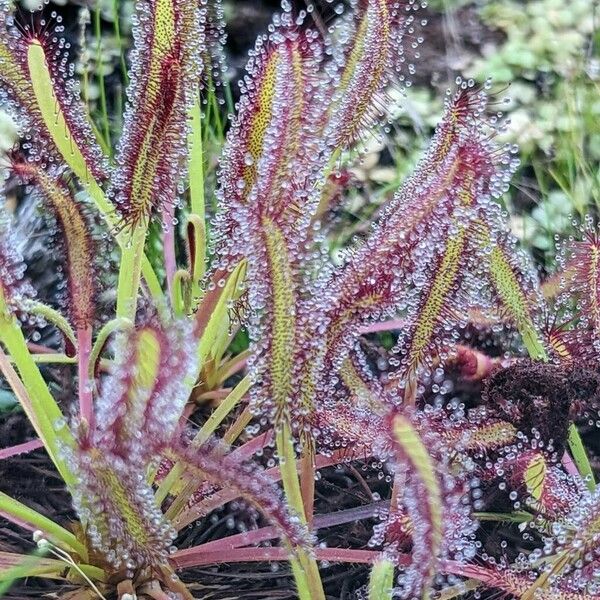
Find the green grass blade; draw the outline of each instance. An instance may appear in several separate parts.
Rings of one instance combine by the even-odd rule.
[[[12,519],[19,523],[23,523],[32,527],[33,529],[42,531],[46,535],[48,540],[67,551],[74,551],[78,553],[82,559],[87,560],[87,551],[84,545],[77,539],[75,535],[36,511],[14,499],[0,491],[0,512],[5,518]]]
[[[29,353],[25,339],[17,322],[8,312],[0,294],[0,340],[13,360],[20,376],[15,372],[6,355],[0,351],[0,369],[11,385],[20,403],[68,487],[73,487],[76,478],[62,454],[65,449],[74,445],[74,439],[68,427],[64,426],[57,428],[57,424],[64,422],[64,417],[48,388],[36,364]]]

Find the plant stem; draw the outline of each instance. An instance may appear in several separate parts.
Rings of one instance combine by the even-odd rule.
[[[129,77],[125,58],[124,45],[120,29],[120,19],[119,0],[113,0],[113,4],[112,8],[113,12],[113,25],[115,37],[119,48],[121,73],[123,83],[126,87],[129,82]]]
[[[281,532],[274,526],[266,526],[258,529],[233,535],[208,542],[194,547],[197,552],[205,552],[224,551],[254,545],[269,540],[275,540],[281,538]],[[376,517],[389,507],[389,501],[381,501],[366,505],[342,510],[327,514],[317,515],[314,521],[314,529],[322,529]]]
[[[132,322],[128,319],[114,319],[104,324],[96,336],[96,340],[92,348],[88,362],[89,367],[88,374],[88,378],[92,380],[94,379],[94,373],[101,354],[107,343],[109,337],[114,333],[118,331],[125,331],[133,326]]]
[[[289,424],[286,422],[276,434],[276,443],[279,460],[279,464],[283,486],[288,503],[305,525],[307,525],[307,520],[304,508],[301,489],[296,466],[296,453],[294,448],[293,439]],[[322,583],[316,560],[305,549],[295,548],[296,557],[291,559],[290,563],[295,577],[300,599],[313,600],[325,599]]]
[[[74,534],[64,528],[48,518],[4,493],[0,491],[0,513],[9,520],[18,523],[23,527],[32,531],[39,530],[43,532],[50,540],[69,551],[74,551],[78,553],[83,560],[87,560],[87,551],[85,546],[78,540]]]
[[[80,416],[81,420],[86,422],[89,429],[93,429],[94,423],[93,398],[89,373],[89,362],[92,345],[92,328],[90,326],[77,329],[78,353],[78,388],[79,396]]]
[[[43,353],[41,354],[31,354],[31,357],[34,362],[38,364],[76,364],[78,358],[61,353]],[[10,358],[10,362],[14,362],[12,358]]]
[[[42,441],[36,438],[27,442],[20,444],[0,449],[0,460],[2,460],[23,454],[26,454],[40,448],[45,447]]]
[[[211,511],[236,498],[236,493],[228,489],[224,489],[217,492],[208,498],[199,502],[192,507],[188,507],[175,517],[171,515],[167,512],[167,517],[171,519],[175,527],[179,530]],[[347,462],[353,455],[346,448],[342,451],[335,451],[331,456],[319,455],[315,456],[315,467],[319,469],[338,464]],[[263,447],[267,444],[266,440],[260,441],[261,435],[232,452],[236,459],[243,460],[250,457],[258,449]],[[281,474],[279,467],[275,467],[265,472],[275,481],[281,481]],[[365,457],[364,454],[360,453],[355,456],[362,461]],[[257,444],[257,440],[261,442]]]
[[[240,414],[226,432],[223,438],[224,442],[229,445],[233,444],[249,424],[253,417],[252,413],[247,406]]]
[[[115,228],[119,227],[119,218],[114,208],[107,198],[102,189],[92,177],[84,182],[87,191],[106,220],[110,227]],[[146,284],[151,294],[155,298],[162,298],[162,289],[157,277],[149,260],[144,253],[142,261],[142,270]],[[116,232],[115,237],[123,253],[131,244],[131,240],[127,236],[127,232],[123,230]]]
[[[143,253],[146,233],[146,226],[140,223],[133,231],[130,241],[122,247],[122,251],[118,282],[117,299],[117,318],[127,318],[134,322],[137,305],[137,297],[140,283]]]
[[[23,309],[27,312],[41,317],[46,321],[53,324],[62,334],[67,342],[68,341],[74,348],[77,342],[76,337],[68,321],[61,313],[41,302],[33,300],[26,300],[23,304]]]
[[[315,480],[314,450],[313,446],[307,444],[303,451],[300,463],[300,475],[302,498],[308,525],[313,528],[314,506]]]
[[[390,600],[392,596],[392,591],[394,579],[394,564],[387,559],[381,559],[374,564],[371,571],[369,582],[369,600]]]
[[[177,569],[197,566],[225,563],[276,561],[288,561],[288,552],[286,548],[278,547],[253,547],[213,552],[198,551],[196,547],[177,552],[173,555],[172,560]],[[372,564],[382,555],[379,551],[338,548],[315,548],[316,559],[331,562],[367,564]],[[406,555],[399,555],[399,560],[404,564],[410,564],[410,557]],[[325,596],[310,596],[301,596],[310,600]]]

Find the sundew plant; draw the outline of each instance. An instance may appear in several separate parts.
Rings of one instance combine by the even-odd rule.
[[[403,49],[419,54],[422,3],[411,0],[354,0],[328,27],[316,26],[311,13],[286,2],[251,52],[219,160],[216,190],[205,175],[215,158],[206,135],[220,107],[224,31],[222,9],[216,0],[137,0],[121,138],[113,149],[82,98],[74,64],[78,57],[64,37],[60,19],[15,14],[9,0],[2,0],[0,14],[0,79],[3,102],[20,126],[21,142],[2,158],[9,176],[43,212],[55,233],[50,251],[62,257],[65,301],[51,306],[36,299],[35,281],[28,280],[10,215],[4,210],[0,222],[0,372],[36,431],[36,439],[0,451],[2,460],[43,447],[73,500],[73,519],[61,523],[0,492],[0,515],[31,534],[39,553],[0,551],[0,581],[5,589],[16,580],[36,577],[57,580],[56,598],[193,599],[203,576],[196,567],[255,562],[290,565],[286,598],[326,599],[325,573],[333,565],[367,564],[369,573],[353,597],[370,599],[499,598],[578,600],[600,598],[600,498],[581,429],[596,425],[600,401],[600,239],[592,217],[580,225],[581,238],[561,241],[555,270],[544,283],[511,234],[500,201],[518,164],[518,149],[501,143],[504,124],[490,83],[457,79],[433,138],[411,175],[384,205],[366,235],[333,260],[329,242],[333,197],[344,193],[344,170],[360,159],[365,143],[387,125],[388,89],[405,87],[414,69]],[[332,512],[317,493],[320,479],[350,468],[370,493],[368,503]],[[233,503],[248,517],[236,533],[194,545],[179,534]],[[363,520],[371,533],[361,544],[339,543],[331,528]],[[72,398],[58,397],[48,378],[52,368],[67,370],[74,383]],[[31,339],[32,324],[57,330],[48,346]],[[392,332],[392,347],[377,342],[379,332]],[[485,336],[494,340],[493,353],[478,343]],[[363,479],[356,464],[377,475]]]

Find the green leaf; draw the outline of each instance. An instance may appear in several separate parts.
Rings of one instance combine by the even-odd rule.
[[[64,449],[74,446],[74,439],[68,427],[64,426],[56,427],[65,421],[63,414],[51,394],[41,374],[28,349],[25,339],[17,321],[9,312],[2,295],[0,292],[0,340],[13,360],[20,375],[14,370],[6,355],[0,349],[0,369],[10,385],[50,456],[68,487],[72,487],[76,481],[74,475],[64,456]]]
[[[198,353],[200,364],[204,364],[210,359],[222,354],[225,349],[223,345],[229,342],[229,329],[230,325],[229,312],[232,303],[240,297],[241,293],[240,288],[245,278],[247,265],[245,261],[241,261],[230,275],[218,298],[214,304],[210,300],[206,303],[201,303],[197,316],[197,320],[204,319],[207,323],[201,332],[201,337],[198,347]]]
[[[200,103],[198,100],[190,112],[191,122],[191,128],[188,141],[189,153],[188,176],[190,188],[191,212],[204,220],[205,214],[204,179],[204,163],[202,133],[202,116]]]
[[[373,565],[370,576],[369,583],[369,600],[391,600],[392,596],[392,592],[394,575],[394,564],[390,561],[386,559],[380,559]]]
[[[70,130],[57,98],[43,48],[39,43],[34,42],[29,44],[27,56],[28,60],[28,66],[35,97],[46,126],[53,140],[67,164],[84,184],[93,182],[93,176],[85,158],[78,145],[78,141]]]
[[[95,566],[84,564],[68,564],[64,560],[45,558],[46,550],[38,550],[30,556],[7,552],[0,552],[0,597],[7,592],[16,580],[31,577],[40,577],[49,579],[72,580],[79,582],[84,578],[88,578],[103,582],[106,578],[103,570]]]
[[[83,559],[87,559],[87,548],[77,539],[75,535],[41,514],[4,493],[0,491],[0,513],[6,518],[18,524],[30,526],[32,529],[41,531],[46,535],[48,540],[66,550],[77,552]]]
[[[571,424],[568,433],[568,443],[575,463],[590,492],[595,492],[596,484],[593,471],[585,448],[582,441],[581,437],[575,424]]]

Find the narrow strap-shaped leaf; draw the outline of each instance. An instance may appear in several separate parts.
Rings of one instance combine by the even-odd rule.
[[[267,300],[270,304],[267,311],[263,330],[267,347],[265,355],[259,358],[262,364],[260,368],[262,377],[259,394],[252,401],[261,403],[261,411],[270,412],[276,423],[289,418],[290,405],[293,389],[293,383],[296,319],[296,280],[284,234],[276,224],[266,218],[262,223],[263,231],[266,274],[269,282],[267,293]]]
[[[84,545],[77,539],[75,535],[36,511],[21,503],[0,491],[0,512],[6,519],[13,520],[18,524],[28,527],[31,531],[40,530],[47,535],[48,539],[68,551],[76,551],[85,561],[87,556],[87,551]]]
[[[7,109],[12,115],[30,134],[32,144],[37,152],[45,156],[57,154],[57,149],[54,144],[50,131],[46,128],[43,116],[37,103],[27,63],[27,42],[25,38],[10,21],[14,9],[13,2],[3,2],[0,8],[0,82],[4,93],[8,96]]]
[[[243,255],[252,259],[252,242],[254,237],[260,235],[260,218],[268,218],[282,228],[287,223],[286,236],[300,238],[310,222],[310,214],[315,208],[316,195],[309,193],[313,172],[318,167],[319,149],[312,117],[322,110],[316,100],[320,98],[315,87],[319,58],[319,43],[303,30],[299,30],[290,13],[285,12],[274,28],[275,33],[269,43],[259,40],[247,67],[248,76],[239,105],[239,109],[228,134],[224,151],[218,194],[221,205],[221,214],[214,234],[223,262],[237,263]],[[249,220],[246,212],[251,213],[252,235],[242,234],[241,230]],[[241,238],[249,243],[241,244],[232,241]]]
[[[7,552],[0,552],[0,596],[8,591],[15,580],[36,577],[51,579],[68,580],[80,582],[81,578],[80,573],[74,568],[70,569],[65,573],[67,566],[63,560],[45,558],[45,556],[25,555]],[[76,566],[87,577],[100,581],[105,579],[104,571],[96,566],[81,564]]]
[[[465,263],[464,250],[468,230],[460,226],[458,232],[449,238],[434,270],[432,279],[426,287],[423,300],[416,315],[416,319],[409,335],[409,346],[405,355],[406,380],[405,399],[407,403],[414,404],[416,399],[416,375],[418,367],[422,364],[432,344],[432,340],[439,327],[439,323],[450,311],[450,302],[457,291],[461,270]]]
[[[115,364],[111,376],[104,383],[97,404],[97,426],[92,435],[92,445],[121,457],[134,464],[147,464],[170,438],[175,429],[198,373],[197,359],[194,353],[197,341],[186,322],[182,320],[166,320],[157,316],[135,328],[126,331],[118,341]]]
[[[64,456],[64,451],[74,446],[74,440],[66,425],[64,417],[50,392],[28,350],[27,345],[20,328],[14,317],[7,312],[3,296],[0,291],[0,341],[6,348],[14,362],[21,376],[19,377],[12,367],[5,354],[0,349],[0,369],[8,381],[57,468],[67,485],[71,487],[74,482],[73,472]]]
[[[596,335],[600,334],[600,237],[596,231],[586,230],[584,240],[572,243],[571,252],[571,258],[566,273],[562,275],[566,279],[567,289],[580,295],[582,304],[580,312],[588,318]],[[571,270],[572,275],[568,277]]]
[[[373,125],[382,114],[386,103],[385,88],[403,63],[403,40],[405,28],[413,22],[414,16],[408,14],[408,7],[405,3],[388,0],[367,0],[357,4],[353,20],[342,25],[348,30],[343,35],[348,41],[341,49],[347,55],[343,58],[338,56],[338,61],[344,65],[340,73],[336,73],[334,83],[336,87],[330,109],[329,133],[334,148],[343,149],[355,142],[364,131]]]
[[[532,296],[526,282],[526,274],[520,261],[520,255],[511,255],[505,246],[498,241],[491,242],[489,229],[486,225],[482,229],[482,243],[487,247],[491,246],[489,254],[489,275],[493,286],[504,307],[514,322],[532,359],[543,360],[548,359],[547,351],[542,342],[542,338],[535,321],[535,314],[540,308],[539,303],[541,299]]]
[[[139,461],[140,451],[136,452],[133,456],[124,458],[110,452],[110,447],[92,446],[84,440],[71,459],[77,468],[77,485],[73,492],[74,504],[81,518],[86,520],[89,543],[115,569],[162,565],[167,562],[169,547],[172,543],[175,533],[154,500],[152,489],[143,475],[148,465]],[[150,440],[150,435],[139,442],[155,447]]]
[[[134,31],[134,48],[132,56],[132,72],[127,93],[129,101],[124,118],[123,134],[118,146],[117,165],[109,193],[117,206],[122,226],[130,238],[130,244],[124,247],[119,274],[117,301],[117,314],[121,317],[133,318],[135,314],[146,233],[150,217],[157,210],[169,218],[177,198],[178,186],[185,173],[188,149],[187,136],[187,121],[189,112],[197,100],[201,64],[199,51],[203,41],[198,5],[184,0],[144,0],[137,5],[138,24]],[[173,223],[169,222],[166,227],[173,228]]]
[[[84,153],[78,145],[79,140],[75,137],[69,127],[55,93],[50,73],[43,48],[39,43],[32,41],[28,50],[28,59],[34,95],[43,120],[64,160],[77,176],[111,226],[117,226],[118,220],[114,207],[110,202],[93,174],[94,170],[87,160]],[[160,298],[162,293],[151,265],[145,256],[142,258],[144,276],[154,296]],[[127,246],[126,236],[121,232],[117,234],[117,239],[122,248]]]
[[[187,121],[189,112],[197,101],[201,64],[199,52],[203,39],[200,23],[200,14],[196,3],[179,0],[145,0],[138,4],[138,25],[134,30],[134,42],[132,75],[127,93],[129,102],[124,118],[123,134],[117,152],[117,170],[113,179],[112,193],[125,224],[129,229],[146,224],[154,210],[175,202],[178,184],[185,171],[188,148],[187,137]]]
[[[456,93],[447,97],[445,111],[429,147],[411,175],[383,209],[378,222],[363,245],[349,254],[346,263],[337,272],[325,291],[333,295],[328,311],[327,352],[323,360],[325,370],[336,369],[352,345],[348,341],[356,338],[358,328],[370,322],[377,321],[392,311],[405,311],[409,308],[419,330],[411,344],[405,351],[411,357],[404,362],[418,364],[426,354],[437,325],[448,315],[442,311],[455,301],[457,288],[468,265],[467,241],[470,235],[464,232],[475,211],[488,211],[490,197],[500,194],[496,181],[508,177],[517,165],[495,141],[491,125],[483,115],[488,100],[485,91],[469,82],[464,82]],[[415,299],[406,291],[415,273],[422,294]],[[447,269],[431,268],[440,255]],[[430,288],[439,293],[428,294]]]

